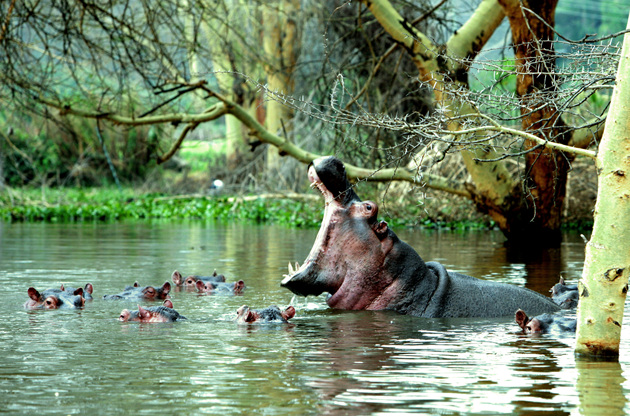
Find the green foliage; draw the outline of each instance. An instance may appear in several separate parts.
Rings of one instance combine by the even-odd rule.
[[[98,138],[95,121],[73,117],[59,117],[40,109],[43,115],[32,114],[30,115],[5,109],[0,111],[0,153],[4,158],[3,176],[6,183],[11,186],[37,185],[63,186],[68,184],[90,186],[105,185],[114,181],[101,143]],[[144,179],[148,169],[155,167],[154,158],[159,145],[159,140],[148,136],[149,127],[130,127],[101,125],[100,132],[118,177],[126,183]]]
[[[509,59],[504,59],[501,61],[500,70],[496,75],[497,85],[501,87],[505,91],[516,91],[516,71],[515,60],[512,58]]]
[[[197,219],[230,221],[234,220],[261,223],[272,223],[300,227],[318,227],[321,220],[321,208],[320,204],[284,199],[273,199],[259,198],[245,201],[238,198],[214,197],[172,197],[154,193],[150,194],[137,195],[130,189],[119,192],[113,189],[97,190],[66,189],[62,190],[47,189],[43,191],[36,189],[25,189],[16,194],[12,191],[6,192],[0,196],[0,220],[9,221],[39,221],[62,222],[87,221],[112,221],[132,219]]]
[[[322,201],[247,197],[177,197],[156,193],[139,194],[128,187],[119,192],[116,188],[78,189],[24,188],[18,191],[8,188],[0,196],[0,221],[36,221],[59,222],[106,221],[155,219],[193,219],[278,224],[293,227],[316,228],[320,226],[323,212]],[[488,224],[466,220],[448,222],[436,219],[427,218],[420,220],[422,213],[417,206],[412,205],[404,209],[383,213],[387,222],[394,228],[413,227],[460,230],[479,229],[486,229]]]
[[[190,167],[190,172],[193,173],[199,172],[204,173],[214,170],[220,169],[225,163],[224,159],[227,149],[227,142],[224,138],[223,140],[215,140],[211,142],[206,141],[186,140],[182,145],[178,153],[181,158],[185,160]]]
[[[291,227],[316,228],[320,226],[323,212],[322,201],[247,197],[184,197],[170,196],[160,193],[147,193],[139,194],[131,188],[125,188],[121,191],[113,188],[74,189],[24,188],[17,191],[7,187],[0,195],[0,221],[56,222],[109,221],[155,219],[175,220],[180,219],[190,219],[277,224]],[[427,216],[427,212],[419,206],[412,205],[383,210],[380,215],[394,229],[412,227],[447,230],[458,232],[473,230],[494,229],[495,223],[477,217],[465,218],[466,214],[462,212],[448,219],[442,218],[439,214],[435,217]],[[567,230],[589,230],[592,226],[592,220],[564,223],[563,228]]]

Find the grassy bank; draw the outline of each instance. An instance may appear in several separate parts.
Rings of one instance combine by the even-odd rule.
[[[48,188],[40,189],[29,188],[17,189],[6,188],[0,195],[0,221],[29,221],[68,222],[91,221],[113,221],[133,219],[192,219],[230,221],[247,221],[259,223],[279,224],[294,227],[320,227],[323,210],[323,198],[315,194],[273,194],[242,196],[212,196],[192,195],[176,196],[157,193],[141,193],[129,188],[119,191],[113,188],[52,189]],[[390,225],[397,227],[405,226],[442,227],[460,229],[487,228],[488,224],[470,221],[443,222],[430,218],[421,220],[416,205],[406,209],[384,210],[380,216],[387,220]]]
[[[154,193],[139,194],[130,189],[121,190],[100,189],[67,189],[61,190],[47,189],[43,190],[31,189],[11,190],[4,192],[0,198],[0,219],[4,221],[39,221],[62,222],[91,221],[112,221],[130,219],[186,219],[239,220],[313,227],[319,225],[321,206],[321,201],[316,201],[312,198],[288,197],[234,197],[220,196],[212,197],[192,195],[186,196],[172,196]]]

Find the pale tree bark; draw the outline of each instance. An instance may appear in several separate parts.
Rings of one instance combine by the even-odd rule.
[[[363,2],[391,37],[405,48],[419,72],[420,79],[428,84],[433,88],[435,100],[434,104],[442,109],[447,116],[476,113],[476,110],[466,103],[456,102],[445,92],[445,83],[453,83],[460,88],[468,88],[466,74],[468,69],[460,63],[464,60],[472,60],[502,21],[504,15],[496,0],[484,0],[472,16],[462,28],[462,33],[456,32],[447,43],[447,51],[456,55],[450,55],[453,59],[446,59],[444,53],[424,34],[412,26],[409,21],[402,17],[387,0],[365,1]],[[470,187],[469,191],[479,201],[494,201],[494,205],[500,205],[507,194],[508,196],[515,183],[502,162],[480,162],[475,159],[492,159],[498,155],[480,148],[471,150],[463,149],[462,154],[465,165],[474,182],[474,187]],[[458,130],[461,126],[458,122],[454,121],[449,124],[449,129]],[[500,224],[504,222],[493,210],[489,214]]]
[[[207,69],[206,73],[213,72],[224,95],[245,108],[255,109],[256,100],[255,93],[248,88],[244,78],[239,74],[247,74],[255,79],[261,72],[259,65],[260,59],[252,56],[251,45],[242,43],[247,36],[237,31],[246,28],[255,27],[255,17],[258,13],[254,5],[238,0],[224,0],[217,3],[217,8],[222,8],[221,17],[211,16],[201,20],[201,24],[208,42],[212,51],[212,69]],[[252,156],[245,129],[238,119],[228,113],[225,117],[225,122],[227,146],[227,168],[231,170],[243,165],[245,161],[249,160]]]
[[[459,91],[467,91],[469,87],[467,77],[469,66],[505,16],[509,17],[516,57],[517,75],[517,93],[521,101],[522,130],[534,133],[540,139],[566,145],[572,138],[554,106],[546,103],[552,101],[558,90],[555,80],[555,55],[553,45],[553,30],[556,1],[544,2],[509,0],[483,0],[468,21],[442,46],[437,45],[398,14],[387,0],[363,1],[395,42],[403,46],[418,69],[420,79],[432,87],[437,111],[441,111],[449,121],[448,128],[453,132],[462,131],[462,116],[473,116],[479,112],[471,104],[459,98]],[[468,137],[460,136],[462,157],[472,181],[467,188],[479,211],[489,215],[512,243],[523,245],[539,244],[541,238],[547,245],[558,245],[561,239],[560,224],[570,158],[563,153],[541,145],[539,140],[525,139],[523,147],[525,161],[524,178],[512,177],[506,165],[492,148],[492,142],[487,146],[466,146],[472,141],[478,141],[489,134],[481,130]]]
[[[594,215],[594,225],[591,237],[587,245],[583,275],[578,285],[579,292],[578,321],[575,350],[579,355],[618,357],[622,322],[630,272],[630,33],[625,33],[617,75],[603,137],[599,147],[597,159],[598,181],[598,192]],[[630,16],[627,28],[630,29]]]
[[[267,79],[267,87],[272,93],[276,93],[280,96],[288,96],[293,94],[295,84],[294,73],[299,53],[300,37],[300,29],[298,21],[301,9],[301,4],[299,0],[279,0],[264,6],[263,13],[263,46],[265,53],[265,60],[264,67]],[[272,98],[266,101],[266,112],[265,125],[267,130],[279,135],[288,135],[292,128],[293,109]],[[277,169],[280,162],[278,149],[269,145],[267,153],[267,171]]]

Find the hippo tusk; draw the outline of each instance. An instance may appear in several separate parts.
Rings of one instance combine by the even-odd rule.
[[[301,267],[297,261],[296,260],[295,265],[292,265],[289,261],[288,266],[288,274],[284,275],[286,277],[290,277],[297,273],[300,269],[300,267]]]

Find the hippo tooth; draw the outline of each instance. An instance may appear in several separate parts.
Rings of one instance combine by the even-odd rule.
[[[324,190],[322,188],[323,185],[322,182],[318,181],[314,181],[316,182],[312,182],[309,186],[310,186],[310,188],[319,190],[320,192],[320,193],[324,194]]]
[[[296,272],[300,269],[300,266],[298,262],[296,260],[295,264]]]
[[[292,279],[292,275],[284,275],[284,279],[282,280],[281,285],[284,284],[285,284]]]
[[[289,276],[292,275],[293,275],[294,271],[290,262],[288,264],[288,270]]]

